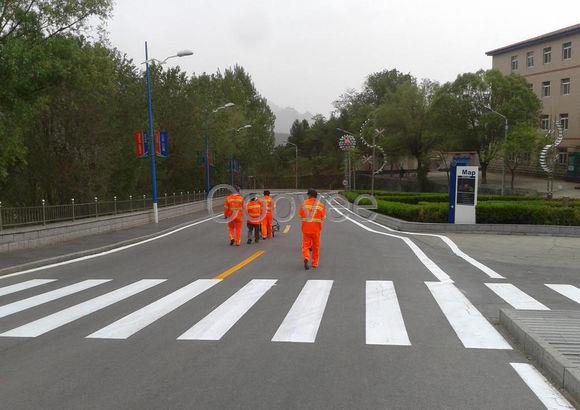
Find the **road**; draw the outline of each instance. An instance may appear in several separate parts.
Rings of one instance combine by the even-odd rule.
[[[512,236],[486,240],[466,236],[464,249],[461,235],[453,236],[456,252],[440,237],[395,233],[353,214],[332,201],[322,237],[321,264],[317,270],[303,271],[300,250],[300,222],[295,218],[283,225],[275,239],[230,248],[225,226],[205,217],[163,237],[86,258],[0,278],[0,407],[10,409],[118,408],[151,409],[168,408],[225,409],[513,409],[572,408],[536,371],[495,324],[499,308],[514,305],[524,308],[577,309],[580,304],[545,284],[580,285],[577,267],[570,263],[551,269],[521,260],[493,258],[498,241],[513,245],[514,257],[522,243]],[[278,206],[282,215],[289,209],[281,200]]]

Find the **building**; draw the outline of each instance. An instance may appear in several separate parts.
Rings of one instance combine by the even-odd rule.
[[[522,76],[528,81],[531,88],[543,102],[543,108],[540,127],[548,130],[552,121],[559,120],[565,131],[565,137],[560,149],[559,161],[565,168],[569,177],[580,177],[580,24],[578,24],[487,52],[487,56],[492,56],[493,60],[492,66],[505,74],[517,74]]]

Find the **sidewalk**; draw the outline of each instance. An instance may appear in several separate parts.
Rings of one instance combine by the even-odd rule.
[[[25,264],[50,258],[56,258],[71,254],[109,246],[113,244],[125,241],[135,240],[141,237],[151,235],[192,222],[193,220],[203,218],[208,216],[207,210],[204,210],[181,216],[162,220],[157,224],[151,223],[132,228],[100,234],[87,236],[69,241],[37,248],[28,249],[12,252],[2,253],[0,256],[0,276],[2,270],[11,267]]]
[[[537,177],[526,175],[516,175],[514,182],[514,188],[537,191],[537,193],[541,195],[546,193],[547,182],[546,178]],[[580,182],[572,182],[555,179],[553,186],[554,198],[568,197],[573,198],[580,198]],[[501,173],[497,173],[487,172],[487,182],[486,187],[500,189],[502,177]],[[445,172],[429,172],[429,179],[441,183],[447,183],[447,177]],[[505,185],[506,189],[510,188],[511,175],[507,173]]]

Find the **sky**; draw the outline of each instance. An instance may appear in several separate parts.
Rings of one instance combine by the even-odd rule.
[[[116,0],[113,16],[107,27],[111,44],[138,62],[144,61],[144,41],[148,40],[150,57],[162,59],[181,49],[192,49],[194,56],[170,60],[189,73],[214,72],[238,64],[248,70],[260,94],[281,107],[291,106],[301,112],[328,115],[333,109],[332,103],[348,89],[360,89],[369,73],[395,68],[405,73],[442,82],[453,80],[458,74],[491,67],[491,58],[485,55],[486,51],[564,27],[580,23],[580,0],[553,0],[549,2],[534,0],[379,0]]]

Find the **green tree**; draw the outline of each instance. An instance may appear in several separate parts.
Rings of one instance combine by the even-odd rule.
[[[534,158],[539,143],[542,136],[537,127],[531,126],[525,123],[521,123],[512,129],[509,133],[508,139],[503,143],[502,150],[506,160],[506,165],[511,175],[511,180],[510,184],[512,191],[514,188],[514,183],[516,172],[520,165],[529,163],[530,160]]]

